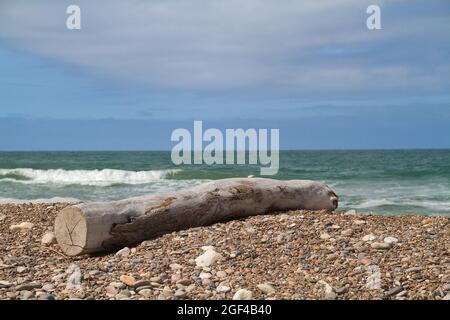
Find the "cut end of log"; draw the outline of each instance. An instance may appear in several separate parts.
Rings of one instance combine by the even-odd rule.
[[[55,220],[55,234],[58,242],[63,252],[70,256],[75,256],[83,253],[86,247],[87,235],[87,224],[84,215],[80,209],[73,207],[68,207],[62,210]]]

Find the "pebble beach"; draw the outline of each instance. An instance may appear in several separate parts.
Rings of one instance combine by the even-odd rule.
[[[127,247],[105,254],[68,257],[60,251],[53,233],[53,224],[58,211],[70,204],[57,203],[53,204],[0,204],[0,299],[29,299],[52,300],[75,299],[127,300],[218,299],[369,299],[421,299],[450,300],[450,231],[449,218],[444,216],[399,215],[394,216],[365,214],[353,211],[296,211],[260,216],[170,233],[158,238],[145,241],[133,247]]]

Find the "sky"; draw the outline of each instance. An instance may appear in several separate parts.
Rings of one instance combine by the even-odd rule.
[[[418,1],[410,0],[383,1],[347,0],[302,1],[298,0],[155,0],[151,1],[85,0],[58,1],[42,0],[0,0],[0,150],[158,150],[171,148],[170,134],[176,128],[193,129],[193,120],[204,120],[204,128],[280,128],[280,147],[286,149],[450,148],[450,2],[443,0]],[[367,7],[373,3],[381,7],[381,30],[370,30],[366,27]],[[81,9],[81,30],[68,30],[66,7],[76,3]]]

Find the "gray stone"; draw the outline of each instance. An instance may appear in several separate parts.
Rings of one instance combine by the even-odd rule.
[[[51,295],[53,294],[48,294],[47,293],[39,295],[39,298],[37,299],[42,300],[56,300],[55,296]]]
[[[17,286],[16,285],[16,290],[19,291],[27,291],[35,289],[38,289],[42,287],[42,285],[41,284],[32,282],[33,283],[27,283],[21,284]]]
[[[70,275],[67,280],[66,285],[66,289],[70,290],[75,289],[79,289],[81,285],[81,280],[82,276],[80,268],[76,265],[73,264],[67,269],[66,273],[70,274]]]
[[[393,288],[385,292],[384,295],[387,297],[398,294],[399,293],[403,291],[403,287],[399,286],[394,288]]]
[[[0,280],[0,289],[3,288],[9,288],[11,285],[11,283],[7,281],[3,280]]]
[[[55,288],[56,287],[52,284],[44,284],[46,285],[42,286],[42,290],[47,291],[53,291]]]
[[[30,298],[34,297],[34,296],[33,292],[32,292],[28,290],[21,290],[20,294],[21,298],[21,299],[26,300],[30,299]]]

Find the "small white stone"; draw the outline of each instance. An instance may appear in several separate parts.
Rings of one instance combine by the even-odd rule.
[[[211,276],[211,273],[209,273],[201,272],[199,276],[200,279],[207,279],[211,278],[212,274]]]
[[[235,300],[252,300],[253,296],[252,292],[248,290],[244,289],[239,289],[234,295],[232,299]]]
[[[44,245],[50,245],[56,243],[56,238],[54,233],[52,232],[49,232],[45,233],[41,240],[41,244]]]
[[[126,257],[130,255],[131,251],[128,247],[124,247],[124,248],[118,251],[117,251],[115,255],[118,256],[122,257]]]
[[[208,249],[201,255],[195,259],[196,265],[196,266],[201,267],[208,267],[215,263],[215,262],[221,258],[221,255],[213,250],[209,249]]]
[[[371,244],[371,247],[375,249],[379,249],[384,250],[388,249],[392,247],[392,244],[384,242],[375,242]]]
[[[386,243],[390,245],[393,245],[398,243],[400,241],[397,238],[390,236],[384,238],[384,243]]]
[[[224,285],[219,285],[216,289],[217,292],[221,293],[225,293],[230,291],[232,289],[228,286]]]
[[[22,222],[22,223],[15,225],[11,225],[9,229],[15,231],[13,230],[23,231],[27,231],[33,228],[34,226],[34,224],[30,222]]]
[[[323,285],[324,285],[324,298],[328,300],[332,300],[336,299],[336,294],[334,291],[333,287],[326,282],[322,280],[318,282]]]
[[[374,241],[374,240],[378,238],[376,236],[372,234],[367,234],[369,235],[366,235],[361,239],[366,242]]]
[[[66,271],[66,273],[70,275],[67,280],[66,285],[66,289],[70,290],[73,289],[79,289],[81,285],[81,280],[82,276],[80,268],[76,265],[72,264]]]
[[[26,271],[27,269],[26,267],[22,266],[18,266],[16,269],[17,273],[22,273]]]

